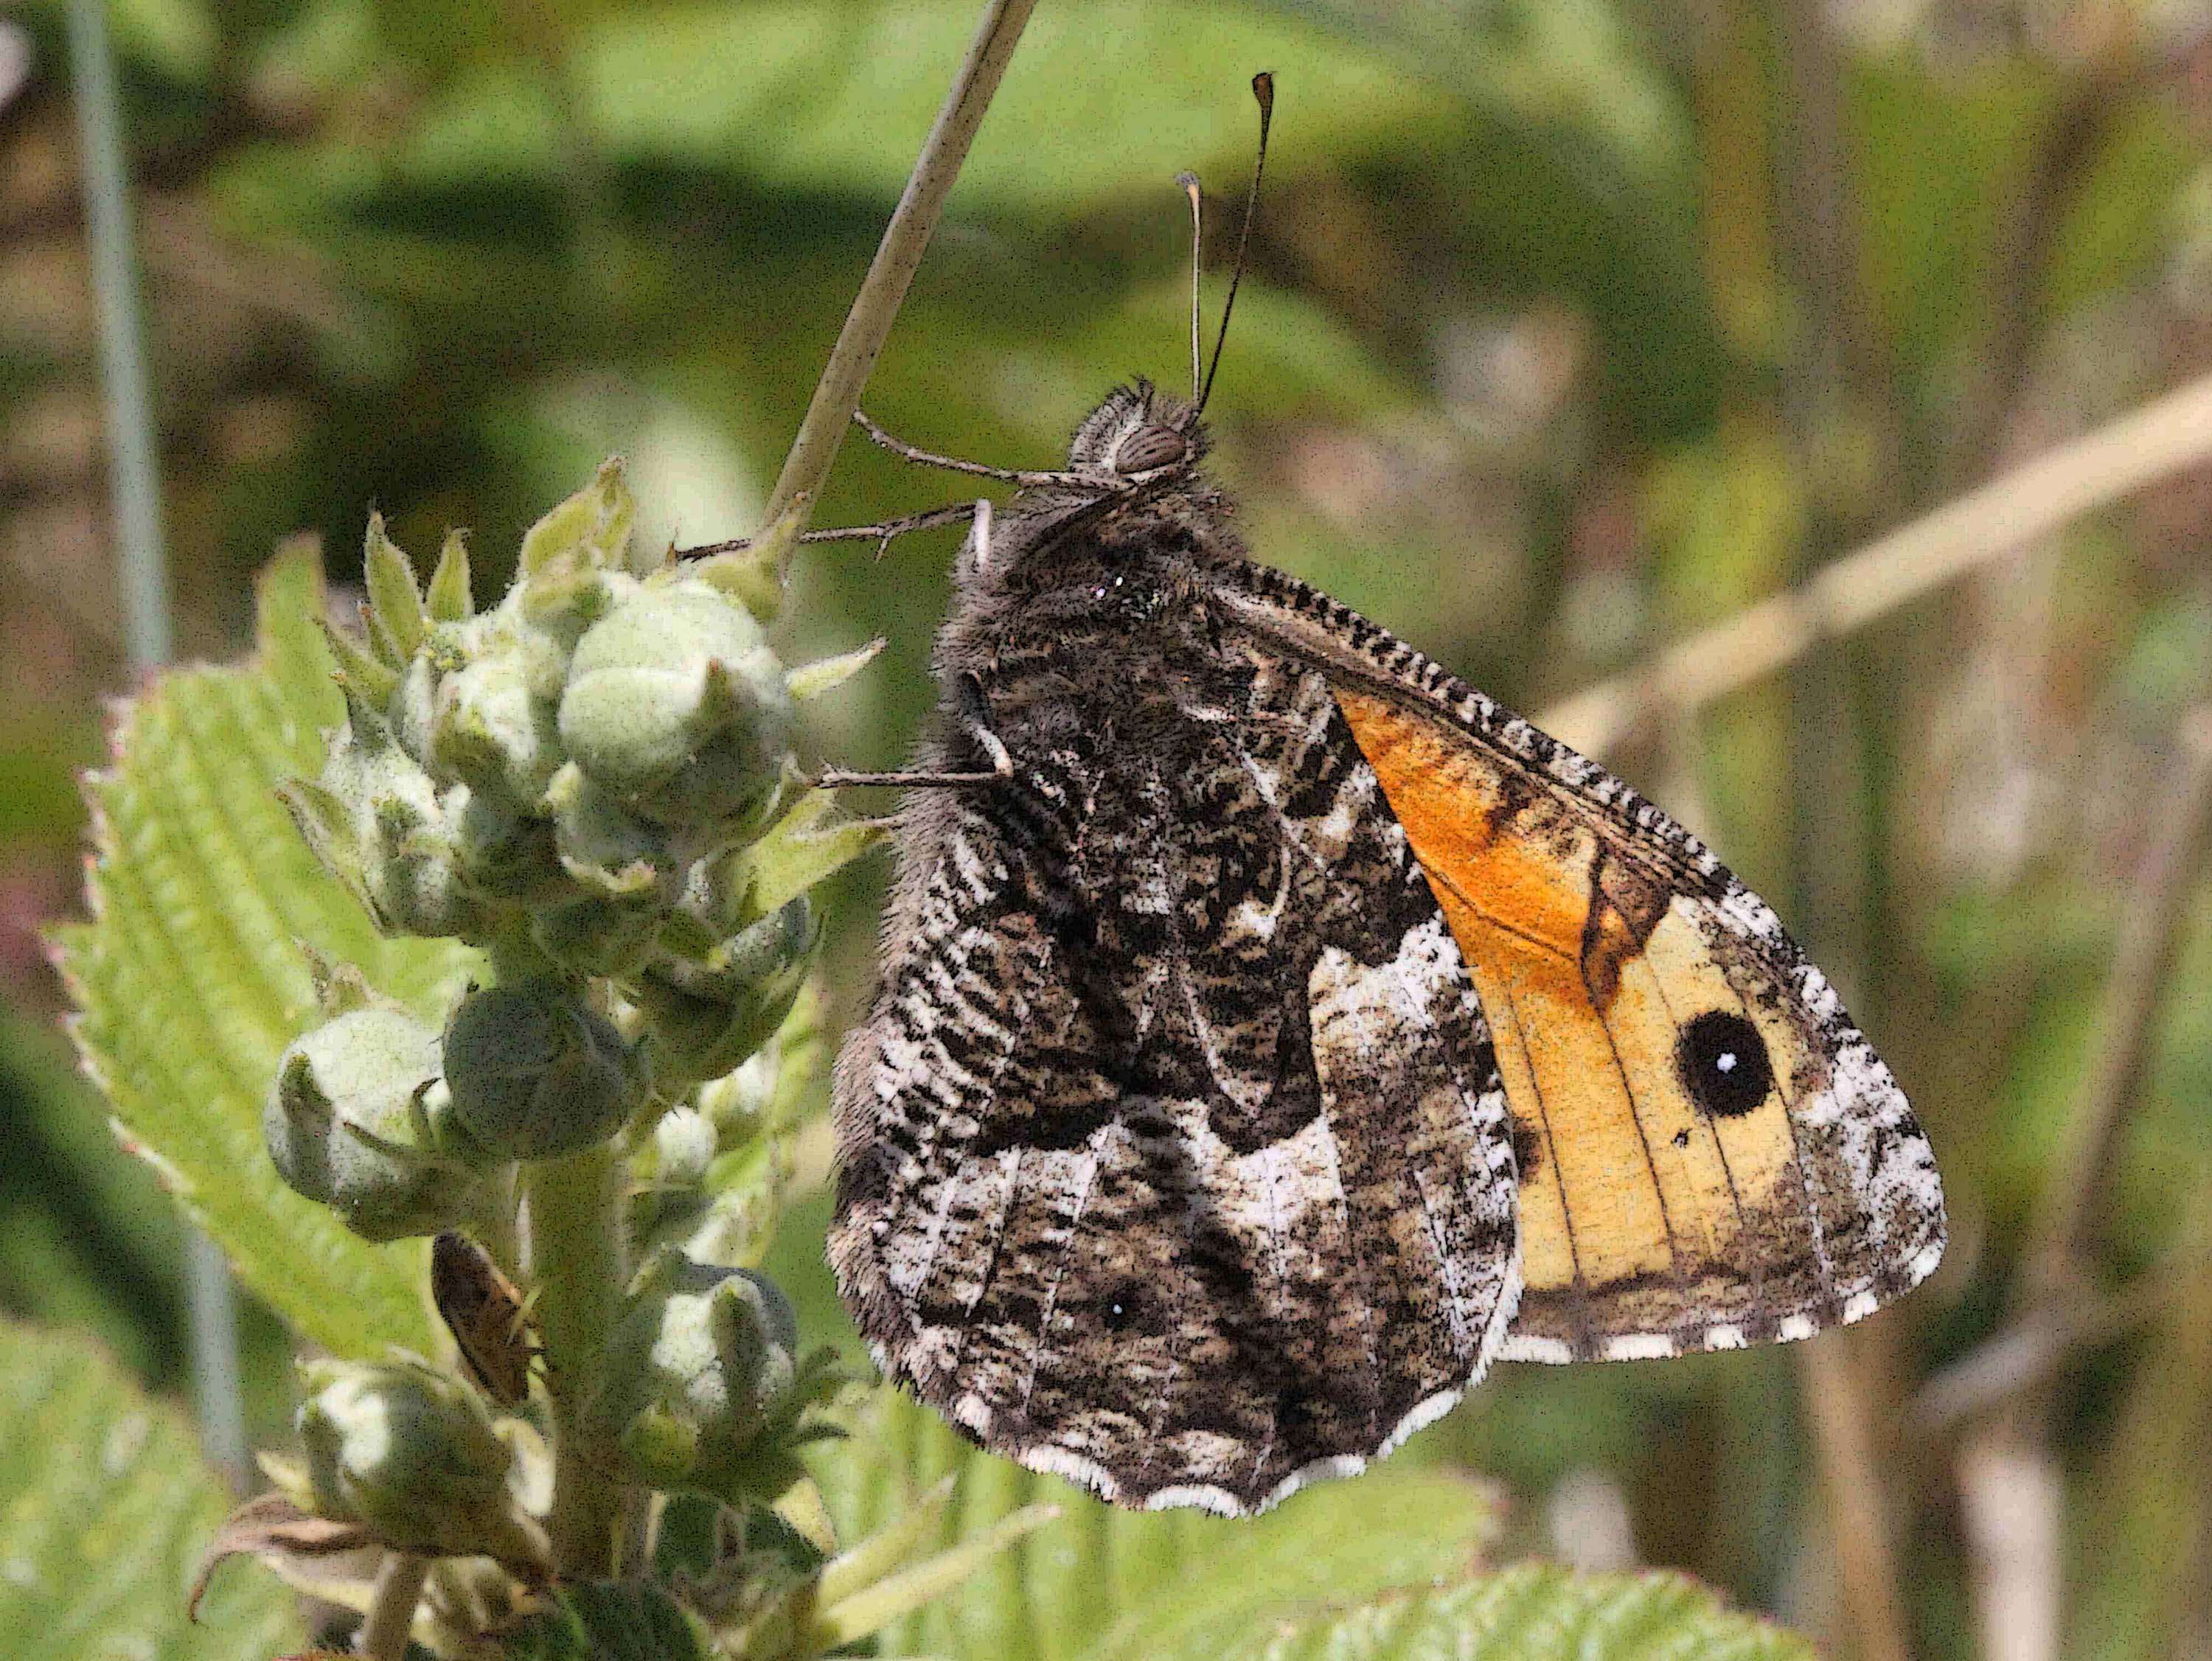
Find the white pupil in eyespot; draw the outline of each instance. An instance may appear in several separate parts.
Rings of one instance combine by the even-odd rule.
[[[1734,1052],[1723,1052],[1717,1059],[1715,1064],[1717,1070],[1724,1074],[1733,1072],[1738,1064],[1738,1059]]]

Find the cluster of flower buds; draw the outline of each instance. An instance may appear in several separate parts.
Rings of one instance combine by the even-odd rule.
[[[264,1119],[271,1152],[288,1182],[378,1240],[465,1223],[477,1175],[501,1161],[555,1158],[611,1137],[649,1101],[669,1105],[756,1053],[787,1015],[815,958],[818,929],[806,888],[819,869],[787,881],[791,843],[820,840],[822,797],[798,788],[788,747],[796,700],[833,686],[866,663],[873,649],[787,673],[768,643],[757,612],[770,609],[775,547],[694,562],[631,557],[634,503],[616,463],[526,534],[513,587],[494,609],[474,609],[465,543],[451,536],[427,586],[374,518],[366,544],[365,639],[330,630],[347,712],[319,779],[294,781],[286,796],[307,842],[388,933],[455,937],[490,949],[501,984],[472,990],[438,1036],[392,1009],[338,1008],[289,1052]]]
[[[832,1379],[825,1365],[799,1361],[796,1318],[785,1295],[767,1278],[748,1270],[702,1264],[671,1248],[650,1256],[634,1280],[609,1344],[598,1389],[586,1409],[605,1446],[618,1449],[632,1479],[662,1490],[704,1492],[732,1501],[775,1497],[798,1475],[793,1451],[809,1436],[798,1427],[801,1412],[823,1397]]]
[[[789,1302],[753,1270],[778,1211],[793,1129],[823,1052],[812,887],[875,840],[874,827],[836,821],[826,793],[800,788],[788,749],[796,702],[846,679],[874,649],[787,673],[763,634],[791,520],[763,549],[688,563],[631,558],[632,499],[613,464],[527,533],[510,591],[489,611],[473,608],[465,544],[450,538],[427,586],[374,519],[367,543],[365,638],[330,631],[347,713],[319,779],[293,783],[287,797],[308,844],[387,934],[453,937],[483,949],[491,973],[435,1022],[374,994],[356,970],[318,968],[321,1019],[285,1051],[264,1112],[264,1141],[283,1181],[374,1241],[457,1231],[512,1243],[524,1224],[537,1284],[520,1293],[485,1251],[484,1285],[441,1288],[439,1306],[484,1391],[411,1357],[312,1364],[299,1421],[307,1458],[287,1494],[315,1517],[359,1527],[393,1550],[433,1557],[488,1554],[527,1579],[573,1545],[577,1505],[562,1507],[553,1472],[574,1438],[590,1479],[769,1501],[801,1476],[795,1450],[820,1433],[805,1420],[831,1379],[825,1356],[802,1361]],[[645,1260],[617,1310],[599,1299],[580,1331],[558,1243],[597,1240],[617,1263],[635,1240]],[[610,1143],[601,1214],[539,1213],[542,1196],[577,1173],[542,1165]],[[480,1364],[484,1342],[512,1346],[513,1381],[499,1388]],[[549,1417],[531,1404],[532,1359],[542,1355]],[[532,1336],[531,1300],[550,1312]]]

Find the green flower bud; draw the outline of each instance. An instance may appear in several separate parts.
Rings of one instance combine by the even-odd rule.
[[[471,892],[489,900],[521,903],[540,902],[568,894],[572,885],[558,856],[554,826],[550,820],[522,813],[499,792],[482,793],[464,784],[450,786],[441,799],[443,816],[451,831],[459,873]]]
[[[608,897],[622,897],[659,884],[659,870],[671,858],[666,834],[629,812],[571,763],[559,770],[548,789],[546,800],[552,810],[558,855],[572,879],[579,885]]]
[[[532,694],[527,666],[520,652],[481,657],[443,680],[439,688],[432,736],[434,763],[481,791],[498,794],[521,808],[538,804],[562,760],[554,703]]]
[[[665,1249],[648,1259],[630,1288],[625,1309],[610,1340],[601,1383],[585,1411],[640,1481],[655,1488],[705,1492],[733,1500],[779,1492],[785,1468],[763,1434],[789,1416],[798,1370],[796,1318],[782,1293],[766,1278],[746,1270],[708,1267]]]
[[[462,880],[459,853],[452,831],[433,796],[427,807],[413,789],[369,802],[368,846],[364,850],[363,880],[374,916],[385,932],[432,937],[479,938],[488,928],[488,915]]]
[[[650,888],[628,900],[594,896],[541,907],[533,912],[530,924],[532,940],[555,962],[576,973],[611,977],[627,976],[637,971],[651,955],[664,913],[654,892]]]
[[[646,590],[591,628],[577,644],[560,708],[559,731],[569,754],[588,778],[649,821],[690,828],[735,828],[749,826],[766,813],[777,787],[793,710],[781,666],[752,615],[706,583],[681,581]]]
[[[479,1396],[458,1379],[410,1357],[376,1364],[326,1360],[307,1362],[300,1369],[307,1397],[297,1413],[314,1511],[325,1518],[362,1525],[392,1549],[429,1555],[489,1555],[511,1564],[540,1567],[550,1561],[545,1532],[520,1505],[510,1480],[514,1452],[497,1432]]]
[[[445,822],[433,779],[401,745],[390,722],[349,683],[343,683],[349,724],[332,745],[324,774],[313,786],[294,792],[295,812],[320,858],[359,894],[384,932],[448,937],[474,934],[484,924],[484,914],[461,883],[451,831]]]
[[[737,1069],[766,1043],[789,1013],[806,979],[819,936],[810,902],[804,894],[715,947],[702,964],[664,954],[624,986],[653,1040],[657,1074],[672,1082],[715,1079]]]
[[[642,1100],[642,1078],[630,1051],[611,1023],[587,1005],[574,990],[550,980],[534,980],[474,991],[460,1003],[445,1035],[443,1060],[455,1118],[477,1143],[508,1158],[544,1160],[578,1151],[614,1135]]]
[[[489,1159],[453,1122],[439,1076],[439,1037],[434,1029],[388,1008],[359,1008],[341,1015],[296,1039],[283,1056],[263,1117],[264,1138],[281,1178],[299,1194],[332,1207],[355,1232],[376,1241],[434,1234],[467,1216],[477,1201],[478,1171]]]

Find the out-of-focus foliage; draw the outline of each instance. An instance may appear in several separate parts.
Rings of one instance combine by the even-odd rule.
[[[1384,1591],[1455,1578],[1474,1562],[1495,1536],[1494,1497],[1469,1479],[1396,1462],[1356,1482],[1322,1484],[1310,1499],[1247,1524],[1186,1511],[1139,1514],[1115,1509],[1072,1485],[982,1453],[908,1398],[884,1391],[854,1427],[852,1438],[822,1458],[825,1497],[844,1536],[879,1528],[939,1481],[955,1479],[952,1502],[939,1521],[945,1543],[970,1536],[1031,1504],[1054,1504],[1061,1514],[986,1567],[963,1597],[927,1608],[891,1634],[896,1652],[997,1658],[999,1661],[1110,1661],[1130,1657],[1203,1660],[1296,1608],[1353,1603]]]
[[[0,1649],[16,1661],[77,1661],[87,1657],[161,1656],[179,1661],[259,1661],[296,1643],[298,1623],[292,1600],[279,1585],[261,1576],[226,1575],[210,1588],[197,1623],[187,1623],[182,1592],[229,1504],[218,1479],[202,1464],[191,1428],[173,1405],[149,1401],[109,1356],[91,1343],[12,1321],[0,1321]]]
[[[1269,191],[1214,410],[1248,540],[1528,711],[1800,577],[1861,539],[2212,365],[2212,59],[2190,10],[2105,0],[1663,6],[1644,0],[1329,0],[1071,7],[1046,0],[1007,79],[871,388],[869,409],[905,438],[983,460],[1042,463],[1115,378],[1183,376],[1182,167],[1208,179],[1216,302],[1251,129],[1244,77],[1274,68],[1280,100]],[[622,450],[668,537],[747,531],[969,27],[970,5],[564,3],[520,9],[399,0],[130,1],[113,9],[133,128],[181,631],[195,656],[229,655],[246,640],[252,573],[285,533],[319,530],[343,583],[369,504],[410,547],[474,525],[480,567],[605,452]],[[2200,881],[2074,1277],[2083,1316],[2046,1377],[2055,1489],[1972,1454],[1990,1419],[1931,1422],[1917,1392],[2011,1327],[2025,1256],[2069,1161],[2113,947],[2177,765],[2179,722],[2212,696],[2212,489],[2197,476],[2081,524],[1610,760],[1708,835],[1798,928],[1917,1101],[1944,1164],[1956,1239],[1942,1276],[1843,1345],[1862,1384],[1905,1637],[1928,1656],[1971,1655],[1999,1584],[1969,1539],[1991,1505],[2031,1519],[2055,1492],[2078,1653],[2160,1653],[2212,1638],[2212,1431],[2201,1385],[2212,1149],[2212,913]],[[11,14],[29,66],[0,113],[0,974],[29,1020],[54,1005],[32,926],[67,906],[78,829],[68,773],[100,756],[96,698],[119,682],[97,402],[58,7]],[[1838,1582],[1837,1519],[1795,1357],[1502,1373],[1403,1455],[1500,1484],[1506,1552],[1679,1567],[1851,1652],[1867,1613]],[[173,1384],[180,1344],[151,1186],[85,1142],[86,1100],[10,1031],[0,1157],[0,1285],[11,1304],[98,1328],[132,1364]],[[787,658],[890,635],[879,665],[810,711],[819,753],[857,767],[894,759],[925,706],[924,655],[951,547],[944,535],[808,553]],[[957,498],[956,485],[850,446],[819,518],[854,523]],[[832,953],[833,1027],[866,987],[872,889],[852,880]],[[774,1254],[784,1285],[818,1260],[820,1206],[795,1211]],[[821,1182],[820,1135],[799,1137],[793,1188]],[[817,1266],[802,1323],[830,1322]]]

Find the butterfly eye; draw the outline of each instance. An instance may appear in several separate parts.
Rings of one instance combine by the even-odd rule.
[[[1148,424],[1137,427],[1122,442],[1115,452],[1113,464],[1115,471],[1126,475],[1137,474],[1182,461],[1189,454],[1189,446],[1186,436],[1172,428],[1155,424]]]
[[[1709,1116],[1737,1117],[1750,1112],[1765,1100],[1774,1078],[1765,1045],[1756,1028],[1741,1015],[1713,1009],[1697,1015],[1684,1028],[1676,1043],[1676,1066],[1684,1088],[1698,1109]]]

